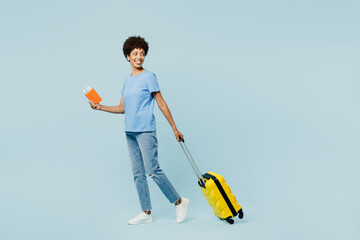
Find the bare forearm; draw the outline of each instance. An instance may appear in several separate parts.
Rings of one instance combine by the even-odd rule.
[[[176,126],[171,113],[166,103],[164,101],[160,107],[159,105],[160,110],[161,110],[165,117],[168,121],[171,127],[174,131],[177,130]]]
[[[183,138],[183,134],[180,132],[178,130],[176,126],[172,116],[168,107],[159,90],[158,92],[154,92],[153,94],[155,98],[159,108],[161,110],[165,117],[168,121],[174,132],[174,134],[178,142],[180,142]]]
[[[120,105],[114,106],[99,105],[99,110],[112,113],[123,114],[124,112],[124,110]]]

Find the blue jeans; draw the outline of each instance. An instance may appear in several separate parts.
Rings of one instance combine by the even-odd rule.
[[[168,179],[165,174],[160,167],[158,161],[158,144],[156,136],[156,131],[152,132],[126,132],[126,136],[128,145],[131,164],[134,180],[137,190],[142,210],[145,211],[151,209],[151,205],[150,196],[147,179],[147,175],[151,177],[159,187],[163,193],[172,204],[180,198],[180,197]]]

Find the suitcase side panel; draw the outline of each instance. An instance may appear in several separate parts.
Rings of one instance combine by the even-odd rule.
[[[226,209],[226,207],[223,202],[223,204],[221,204],[222,196],[215,183],[212,179],[208,179],[210,180],[206,180],[205,187],[205,188],[200,187],[202,191],[209,204],[213,211],[215,215],[219,217],[219,218],[223,218],[222,216],[222,212],[225,207]]]

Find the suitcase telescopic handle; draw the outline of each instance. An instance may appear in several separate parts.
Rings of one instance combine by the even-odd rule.
[[[193,169],[196,175],[198,180],[199,180],[202,185],[205,185],[205,182],[203,177],[200,171],[191,154],[183,138],[180,137],[180,145],[182,148],[185,154],[188,161]]]

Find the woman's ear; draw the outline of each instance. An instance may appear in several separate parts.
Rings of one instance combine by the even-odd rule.
[[[130,63],[130,57],[131,56],[127,55],[127,59]]]

